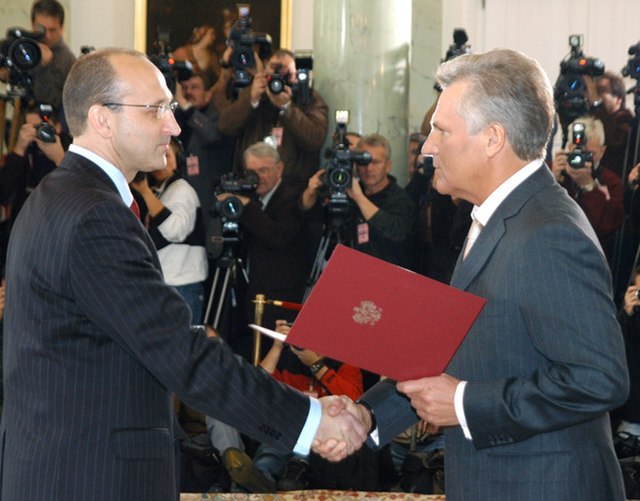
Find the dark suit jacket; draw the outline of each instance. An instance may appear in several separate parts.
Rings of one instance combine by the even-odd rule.
[[[257,202],[251,202],[245,207],[240,220],[244,235],[249,263],[249,297],[253,298],[256,293],[264,293],[269,298],[300,302],[310,271],[310,255],[301,211],[299,207],[299,202],[304,186],[285,177],[274,193],[264,210]]]
[[[309,408],[308,398],[274,381],[270,376],[243,363],[222,341],[208,339],[203,332],[191,330],[189,309],[174,290],[164,284],[155,250],[146,230],[125,205],[108,176],[93,163],[69,152],[60,167],[42,181],[24,206],[12,233],[8,258],[7,297],[4,339],[5,404],[2,419],[2,499],[99,500],[163,501],[177,499],[173,449],[171,392],[190,406],[230,424],[253,437],[286,451],[292,449],[304,424]]]
[[[460,426],[445,429],[445,463],[447,482],[447,501],[540,499],[545,501],[625,499],[620,470],[613,450],[608,412],[625,401],[629,385],[622,338],[615,314],[608,268],[596,236],[583,213],[543,166],[519,186],[499,206],[476,241],[466,260],[458,260],[451,284],[489,300],[445,371],[467,382],[463,405],[473,441],[466,440]],[[395,392],[394,382],[383,382],[362,398],[373,407],[384,444],[417,419],[407,400]]]

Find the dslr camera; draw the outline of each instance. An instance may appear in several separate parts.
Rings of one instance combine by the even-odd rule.
[[[193,74],[193,69],[191,61],[180,61],[176,60],[172,57],[165,54],[150,55],[150,61],[160,70],[164,77],[168,88],[173,95],[175,95],[177,83],[188,80]]]
[[[39,107],[39,113],[41,121],[36,128],[36,137],[42,141],[48,143],[56,143],[56,132],[50,121],[51,116],[53,112],[52,106],[47,104],[41,104]]]
[[[258,47],[259,58],[265,59],[270,54],[272,42],[271,36],[265,33],[256,33],[251,28],[252,20],[249,16],[250,9],[249,4],[238,4],[238,19],[231,29],[226,43],[228,47],[233,48],[230,59],[230,65],[233,71],[233,75],[232,80],[234,88],[239,88],[247,86],[251,83],[252,77],[249,70],[255,68],[256,64],[254,53],[254,46]]]
[[[571,51],[569,57],[560,63],[560,74],[556,82],[554,92],[555,103],[561,122],[567,125],[579,117],[587,114],[592,110],[586,92],[585,74],[592,77],[601,76],[604,72],[605,66],[602,60],[585,56],[582,50],[582,35],[572,35],[568,38]]]
[[[573,123],[571,129],[572,143],[576,146],[573,150],[567,154],[567,160],[570,166],[575,169],[584,167],[587,162],[593,163],[593,153],[584,150],[584,146],[586,146],[587,140],[585,132],[585,125],[582,123]]]
[[[288,81],[289,74],[283,72],[281,64],[275,65],[273,72],[267,75],[268,89],[274,94],[279,94],[284,91],[285,86],[291,86],[293,100],[298,104],[302,106],[309,104],[311,97],[312,86],[311,71],[313,67],[313,59],[311,53],[306,52],[300,55],[296,54],[295,60],[297,72],[297,82],[291,85]]]
[[[328,187],[330,194],[327,207],[330,214],[348,214],[349,206],[346,190],[351,186],[352,180],[353,164],[366,165],[370,163],[372,159],[371,155],[367,152],[353,150],[349,150],[349,145],[346,138],[347,126],[349,119],[349,110],[337,110],[335,113],[336,127],[336,141],[335,145],[328,153],[329,159],[323,179],[324,184]]]
[[[33,69],[40,63],[42,55],[38,42],[44,36],[44,30],[40,30],[36,32],[31,32],[18,27],[7,29],[5,40],[0,41],[0,68],[5,67],[9,68],[9,82],[14,93],[18,95],[26,95],[33,82],[28,72]]]

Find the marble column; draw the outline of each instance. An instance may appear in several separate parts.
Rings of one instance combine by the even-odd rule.
[[[392,150],[393,172],[402,186],[406,183],[406,148],[408,134],[418,128],[423,114],[430,104],[431,91],[419,105],[422,94],[411,95],[409,89],[411,62],[412,32],[419,18],[413,15],[414,10],[421,16],[426,14],[432,4],[437,6],[434,24],[441,26],[441,0],[314,0],[314,85],[329,104],[331,132],[335,128],[334,111],[344,109],[351,111],[348,130],[366,134],[376,132],[382,134],[390,141]],[[420,31],[421,46],[439,46],[440,32],[428,34],[427,29]],[[410,102],[420,109],[409,113]],[[427,78],[418,76],[417,82],[422,86]],[[424,60],[425,53],[419,55]],[[332,144],[329,137],[327,145]]]

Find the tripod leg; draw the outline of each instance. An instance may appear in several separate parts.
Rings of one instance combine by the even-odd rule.
[[[208,325],[208,322],[214,297],[216,292],[217,286],[220,270],[218,267],[215,272],[208,301],[207,307],[204,318],[204,324]]]
[[[221,291],[220,300],[219,300],[214,321],[213,327],[217,330],[220,319],[224,303],[226,299],[226,295],[228,287],[230,276],[232,271],[230,267],[226,269],[222,287]]]

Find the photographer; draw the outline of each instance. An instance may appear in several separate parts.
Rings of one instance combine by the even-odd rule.
[[[285,168],[278,151],[265,142],[260,142],[248,147],[244,154],[244,163],[246,171],[255,173],[259,180],[255,193],[257,198],[229,193],[222,193],[217,196],[218,201],[223,201],[233,196],[238,198],[243,205],[239,220],[242,232],[248,270],[249,282],[245,312],[251,317],[253,308],[251,301],[257,294],[264,294],[269,298],[297,302],[301,302],[310,267],[306,236],[301,213],[297,203],[304,187],[282,176]],[[272,312],[265,312],[264,325],[271,325],[276,319],[269,316]]]
[[[62,90],[68,73],[76,58],[63,40],[64,31],[63,27],[65,14],[63,6],[56,0],[37,0],[32,4],[31,19],[33,30],[44,29],[45,33],[39,44],[42,54],[42,59],[39,65],[32,71],[33,81],[33,95],[37,102],[51,104],[57,112],[62,108]]]
[[[629,397],[624,405],[614,411],[612,417],[619,421],[614,441],[617,457],[622,458],[640,455],[640,295],[640,269],[636,267],[631,284],[626,289],[623,304],[618,316],[625,341],[627,360],[630,378],[630,390]]]
[[[198,194],[204,215],[209,216],[213,200],[213,192],[219,181],[221,176],[231,170],[233,155],[233,143],[232,139],[220,133],[219,126],[220,114],[212,100],[212,81],[206,73],[195,72],[186,80],[177,83],[176,87],[175,98],[179,105],[175,115],[177,121],[181,128],[180,139],[185,148],[186,166],[185,178],[194,188]]]
[[[552,166],[552,170],[556,179],[580,205],[594,229],[607,258],[611,260],[614,233],[623,223],[623,187],[620,177],[601,162],[606,149],[604,129],[601,121],[592,117],[580,117],[569,125],[570,144],[568,149],[556,152]],[[572,166],[570,162],[572,152],[579,155],[581,161]],[[580,124],[584,124],[584,134],[581,136],[575,133]]]
[[[158,251],[158,256],[166,283],[175,287],[191,309],[193,324],[201,324],[204,310],[204,285],[208,272],[208,265],[205,246],[204,222],[197,193],[184,179],[185,162],[181,144],[176,138],[172,138],[167,155],[167,167],[150,173],[155,182],[154,187],[150,187],[147,176],[143,175],[133,181],[131,185],[142,197],[148,211],[148,230]]]
[[[412,268],[414,254],[413,241],[416,216],[416,208],[412,199],[397,183],[394,177],[390,175],[392,164],[390,157],[391,151],[388,141],[380,134],[371,134],[361,138],[355,149],[371,154],[372,160],[366,165],[357,164],[354,171],[360,180],[353,179],[351,185],[346,191],[351,202],[347,216],[347,234],[353,242],[353,248],[397,265]],[[320,194],[324,187],[323,177],[326,169],[321,169],[310,178],[301,200],[302,209],[309,210],[325,197]]]
[[[285,167],[284,173],[285,177],[294,177],[306,181],[316,169],[320,159],[319,153],[327,135],[328,121],[328,106],[316,90],[312,90],[308,104],[300,101],[293,90],[298,83],[295,55],[290,51],[282,49],[275,51],[269,59],[264,70],[260,68],[259,62],[251,84],[240,91],[236,100],[222,110],[220,120],[220,131],[238,139],[237,143],[234,170],[239,171],[243,152],[248,146],[266,139],[276,145]],[[269,81],[274,79],[274,75],[281,76],[284,82],[280,92],[275,93],[270,89]]]
[[[40,110],[36,105],[31,105],[26,108],[25,115],[25,122],[19,130],[18,135],[13,151],[8,154],[4,165],[0,170],[0,199],[11,204],[11,221],[15,220],[21,207],[29,194],[45,176],[59,165],[71,141],[70,137],[62,131],[61,124],[54,115],[47,116],[47,122],[41,116]]]
[[[597,108],[596,117],[602,121],[604,128],[607,146],[602,161],[614,172],[622,177],[623,173],[626,147],[627,147],[629,129],[633,120],[633,115],[625,105],[626,91],[624,80],[618,75],[611,72],[606,72],[596,80],[596,86],[598,98],[600,104]]]

